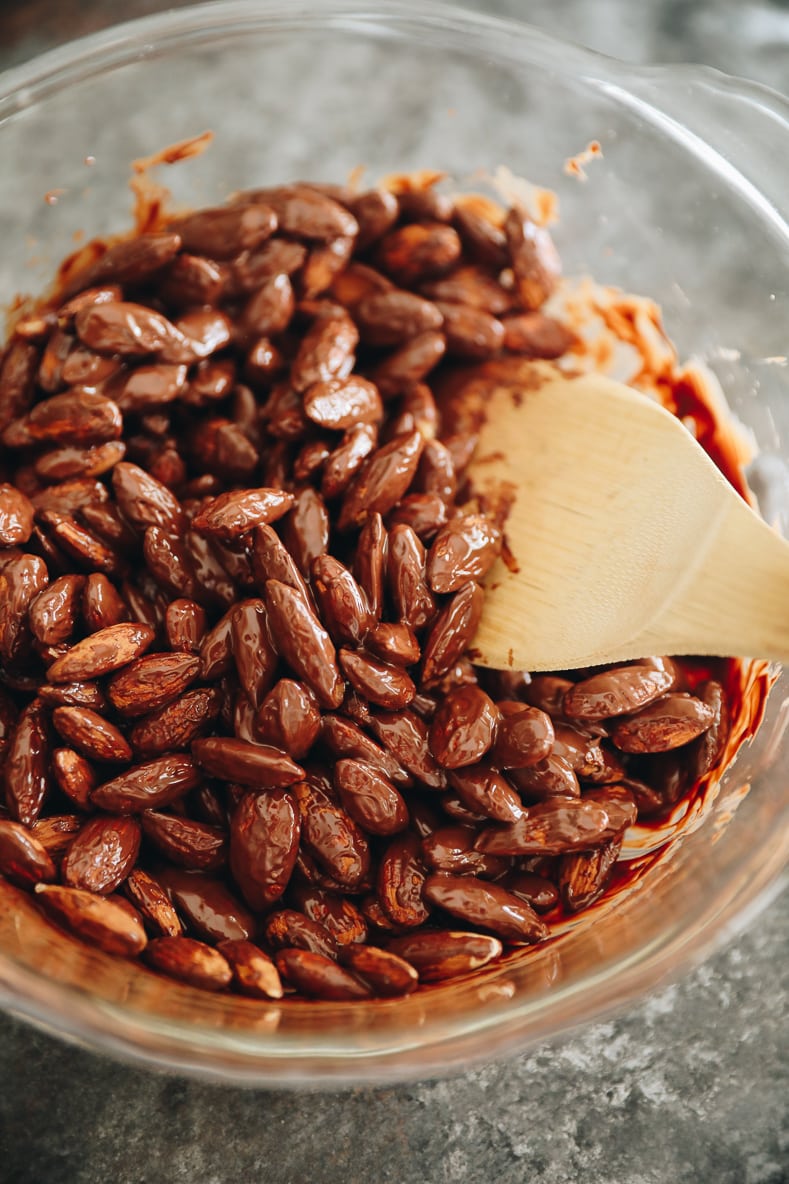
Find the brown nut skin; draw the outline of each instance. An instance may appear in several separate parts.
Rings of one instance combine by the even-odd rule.
[[[488,695],[477,686],[470,685],[457,688],[449,693],[439,706],[430,728],[430,746],[432,754],[442,767],[454,769],[477,764],[493,745],[500,716],[499,711]]]
[[[292,909],[285,909],[268,915],[265,922],[264,931],[265,939],[272,949],[295,948],[304,949],[336,960],[338,952],[338,944],[326,928],[304,914]]]
[[[36,639],[45,645],[58,645],[69,640],[77,623],[83,591],[86,581],[83,575],[65,575],[55,579],[35,597],[28,607],[28,618],[31,630]]]
[[[236,940],[219,942],[217,949],[232,967],[234,982],[240,992],[253,998],[264,999],[280,999],[284,993],[279,974],[273,961],[257,946],[250,942]]]
[[[500,822],[510,823],[518,821],[523,815],[525,811],[519,796],[514,789],[498,771],[485,762],[451,770],[449,777],[450,784],[464,805],[473,811]]]
[[[178,234],[170,231],[144,233],[134,238],[122,240],[110,247],[86,268],[77,273],[71,278],[66,293],[80,293],[59,311],[59,317],[64,318],[73,316],[76,309],[83,306],[88,294],[81,290],[95,285],[122,284],[136,284],[154,274],[166,265],[177,254],[183,242]],[[106,303],[106,293],[92,294],[89,303]]]
[[[454,229],[441,223],[415,223],[390,231],[380,242],[376,253],[378,263],[382,270],[397,282],[407,287],[429,277],[448,271],[460,259],[462,247],[458,234]]]
[[[263,203],[254,203],[200,210],[177,219],[170,224],[169,230],[179,236],[183,250],[217,259],[232,259],[243,251],[255,248],[272,235],[278,226],[274,211]]]
[[[56,707],[52,716],[52,722],[61,736],[84,756],[94,760],[110,762],[118,762],[132,759],[132,747],[117,727],[92,710],[83,707],[67,706]]]
[[[416,694],[416,688],[414,682],[402,667],[383,662],[364,652],[343,649],[338,653],[341,669],[352,686],[369,702],[390,710],[398,710],[407,706]]]
[[[256,489],[231,491],[214,498],[193,520],[193,528],[199,532],[222,539],[231,541],[247,533],[256,526],[273,522],[284,515],[293,507],[294,501],[293,495],[283,490],[260,488]]]
[[[380,620],[383,608],[384,587],[388,550],[388,536],[380,513],[374,512],[368,516],[359,534],[354,563],[354,575],[365,595],[371,612],[376,620]]]
[[[160,363],[138,367],[128,375],[124,375],[122,388],[117,392],[112,386],[115,400],[123,413],[139,413],[158,408],[177,399],[186,384],[187,376],[187,367],[182,364],[171,364]]]
[[[344,314],[316,320],[301,341],[291,368],[290,381],[296,392],[304,392],[315,383],[329,381],[335,378],[345,379],[351,373],[355,359],[354,351],[358,342],[358,331],[348,316]]]
[[[492,757],[499,768],[518,768],[537,763],[551,753],[555,738],[554,725],[549,715],[540,709],[517,703],[513,710],[501,711]]]
[[[488,271],[474,264],[457,266],[444,276],[419,285],[421,292],[436,301],[448,301],[481,309],[498,316],[509,311],[517,304],[517,296],[510,290],[506,288]]]
[[[54,441],[82,445],[99,444],[120,437],[122,429],[122,415],[116,403],[100,394],[72,391],[54,395],[35,405],[27,417],[26,428],[31,438],[38,442]]]
[[[423,924],[429,917],[429,911],[423,900],[423,888],[427,874],[422,859],[421,844],[416,835],[407,833],[392,840],[382,858],[378,868],[377,895],[384,913],[391,922],[401,928],[415,928]]]
[[[514,895],[525,901],[539,914],[549,913],[556,905],[559,899],[559,893],[555,884],[550,880],[538,874],[529,872],[516,871],[509,874],[503,882],[503,886]]]
[[[317,777],[313,775],[294,786],[293,791],[301,818],[301,837],[303,846],[337,884],[347,888],[356,888],[365,878],[370,868],[371,859],[368,840],[347,812],[336,804],[321,785]]]
[[[75,329],[82,343],[100,353],[133,357],[157,353],[161,355],[166,348],[180,342],[181,335],[173,323],[161,314],[143,305],[131,302],[117,301],[84,307],[75,316]]]
[[[335,431],[344,431],[361,423],[378,424],[383,417],[383,407],[380,395],[374,383],[357,375],[352,375],[344,379],[333,379],[315,383],[304,392],[304,412],[310,420],[322,428]]]
[[[231,610],[231,623],[232,645],[236,668],[241,686],[253,707],[257,708],[273,685],[278,662],[278,656],[270,638],[266,608],[262,599],[254,598],[235,604]]]
[[[580,778],[595,780],[604,777],[608,761],[612,769],[616,758],[612,755],[608,757],[600,744],[599,739],[582,729],[557,720],[554,726],[555,736],[552,753],[565,759]]]
[[[462,200],[456,203],[453,213],[453,222],[460,235],[466,250],[474,258],[498,271],[506,267],[508,260],[506,237],[502,229],[471,204],[465,205]]]
[[[547,230],[533,222],[521,209],[514,207],[506,214],[503,228],[519,295],[524,306],[530,310],[538,309],[555,289],[561,269],[559,256]]]
[[[313,588],[323,620],[334,641],[341,645],[345,643],[356,645],[361,643],[375,623],[375,619],[367,601],[367,597],[350,572],[339,560],[329,555],[320,555],[314,561],[312,567]]]
[[[168,603],[165,622],[168,642],[171,649],[189,653],[198,653],[207,628],[207,620],[204,608],[195,602],[184,598],[180,598]]]
[[[84,815],[70,814],[59,814],[37,819],[30,828],[31,833],[52,856],[61,854],[65,851],[84,824]]]
[[[297,239],[301,238],[310,241],[329,241],[338,237],[355,237],[359,229],[357,221],[348,209],[318,187],[297,183],[293,184],[247,191],[239,194],[237,200],[243,203],[262,202],[275,212],[280,233]]]
[[[371,737],[352,721],[337,715],[323,715],[321,722],[321,738],[335,757],[343,757],[362,760],[369,764],[399,788],[407,787],[412,784],[412,777],[388,749],[377,744]]]
[[[56,553],[61,553],[69,557],[79,565],[117,576],[122,575],[125,570],[125,563],[113,548],[105,545],[100,539],[75,521],[53,511],[39,511],[38,518],[37,536],[44,546],[48,545],[54,550],[48,552],[48,559],[54,563]]]
[[[447,785],[447,773],[437,764],[430,751],[427,724],[413,712],[406,711],[372,711],[369,725],[375,736],[389,751],[397,762],[426,787],[438,790],[445,789]]]
[[[395,786],[374,766],[362,760],[345,758],[337,761],[334,770],[334,784],[344,808],[367,833],[386,836],[400,832],[408,826],[409,816],[407,805]]]
[[[130,768],[94,790],[91,796],[93,806],[120,814],[131,814],[173,803],[198,786],[200,778],[197,767],[189,756],[172,754],[161,757]]]
[[[350,208],[358,224],[358,232],[356,236],[356,250],[363,250],[382,237],[394,224],[397,220],[399,209],[397,199],[386,189],[378,188],[368,190],[354,197],[350,204]],[[346,299],[342,303],[349,303]]]
[[[12,733],[2,769],[5,789],[5,801],[13,819],[25,826],[31,826],[40,815],[50,786],[48,747],[48,734],[41,700],[34,700],[19,716]]]
[[[281,976],[308,997],[334,1001],[351,1001],[369,998],[373,992],[356,976],[320,954],[300,949],[282,949],[275,956],[275,964]]]
[[[306,914],[308,918],[324,927],[340,947],[353,942],[364,942],[367,937],[367,923],[363,915],[351,899],[310,885],[309,887],[293,887],[292,892],[295,904]]]
[[[36,346],[19,338],[14,338],[0,360],[0,429],[6,428],[8,424],[27,410],[33,398],[35,377],[40,355],[39,350]]]
[[[230,838],[230,865],[232,873],[247,903],[255,910],[265,910],[283,895],[295,866],[300,834],[300,815],[292,794],[285,790],[273,789],[260,794],[245,793],[231,817]]]
[[[256,921],[251,912],[231,892],[222,881],[207,873],[188,871],[171,865],[157,872],[157,879],[166,891],[189,930],[201,938],[212,943],[224,940],[250,940],[256,931]]]
[[[236,297],[251,294],[273,277],[282,274],[291,276],[302,267],[307,256],[307,250],[303,244],[274,237],[252,251],[244,251],[234,260],[225,271],[220,273],[224,291]]]
[[[26,543],[32,534],[34,521],[34,507],[22,491],[7,483],[0,483],[0,547],[15,547]]]
[[[164,889],[154,878],[140,868],[134,868],[123,885],[124,893],[140,913],[149,930],[156,935],[167,936],[178,936],[182,934],[183,926]]]
[[[69,886],[104,895],[114,892],[124,881],[136,862],[141,842],[140,824],[134,819],[99,815],[87,821],[70,845],[61,865],[61,873],[64,883]]]
[[[378,429],[373,425],[362,423],[346,430],[341,442],[329,455],[323,467],[321,482],[321,493],[324,499],[329,500],[340,496],[346,490],[366,459],[374,450],[378,441]]]
[[[445,931],[424,931],[388,939],[385,947],[414,966],[422,982],[440,981],[467,974],[484,966],[502,955],[503,949],[501,941],[495,937],[476,933]]]
[[[387,578],[394,607],[399,620],[415,631],[419,631],[431,621],[435,614],[435,600],[426,580],[425,549],[412,527],[405,524],[397,524],[390,529],[388,544]]]
[[[307,607],[312,606],[312,598],[306,582],[293,557],[284,545],[272,527],[264,525],[253,530],[251,560],[256,587],[261,594],[265,591],[266,581],[275,580],[297,591]]]
[[[142,530],[150,526],[158,526],[166,530],[177,530],[183,526],[183,512],[178,501],[169,489],[143,469],[134,464],[124,461],[113,468],[112,485],[116,500],[126,519],[134,526]]]
[[[473,875],[487,880],[498,879],[509,870],[510,864],[508,859],[479,852],[473,847],[479,831],[478,826],[462,823],[446,826],[440,826],[422,840],[422,852],[425,864],[433,871],[464,876]]]
[[[184,692],[200,671],[200,659],[194,655],[185,653],[161,653],[147,655],[127,664],[125,668],[111,678],[107,687],[107,694],[116,711],[126,718],[136,718],[158,709]]]
[[[151,810],[141,814],[142,828],[147,838],[169,859],[177,865],[192,870],[206,871],[215,870],[223,866],[227,857],[227,837],[225,829],[174,814],[170,815]]]
[[[615,836],[621,837],[624,831],[636,821],[637,809],[635,794],[628,784],[616,784],[612,785],[596,785],[584,790],[584,802],[599,802],[608,814],[608,828],[605,832],[605,840]]]
[[[507,770],[507,778],[519,791],[530,799],[537,800],[580,796],[580,784],[571,763],[564,756],[551,752],[548,757],[531,765]]]
[[[77,681],[84,682],[110,673],[123,667],[142,655],[151,645],[155,636],[154,630],[148,626],[130,622],[115,625],[84,638],[53,663],[47,670],[47,681],[58,683]]]
[[[521,696],[528,704],[541,710],[555,719],[564,717],[564,699],[566,694],[573,689],[574,685],[571,680],[553,675],[547,674],[534,674],[523,687]]]
[[[384,997],[399,996],[410,993],[418,986],[419,976],[414,967],[404,959],[390,951],[371,946],[354,943],[343,948],[342,961],[354,974],[371,987],[375,995]]]
[[[610,840],[591,851],[562,855],[559,868],[559,885],[563,907],[567,913],[577,913],[593,904],[603,893],[613,873],[622,845],[622,838],[618,837]]]
[[[428,580],[433,591],[441,594],[455,592],[470,580],[482,580],[501,554],[502,534],[498,528],[482,515],[467,515],[453,520],[439,532],[430,549],[427,562]]]
[[[578,340],[575,334],[565,325],[554,318],[539,312],[526,312],[507,316],[502,319],[504,334],[503,344],[505,349],[525,357],[552,360],[560,357],[570,349]]]
[[[199,688],[187,691],[176,699],[138,721],[129,733],[129,739],[136,756],[145,758],[159,756],[171,752],[188,751],[194,739],[202,736],[219,714],[220,704],[218,692],[213,688]]]
[[[636,664],[631,666],[611,668],[594,675],[575,684],[566,691],[562,704],[562,709],[567,718],[585,721],[596,721],[639,711],[673,688],[676,675],[674,669],[669,667],[663,668]]]
[[[401,220],[405,222],[451,222],[454,208],[454,198],[429,186],[421,188],[410,188],[398,193],[397,198]]]
[[[366,646],[371,652],[384,661],[405,668],[416,664],[420,657],[420,646],[414,631],[403,622],[394,623],[379,622],[365,638]]]
[[[396,346],[424,332],[441,329],[444,318],[438,308],[431,302],[409,291],[392,289],[369,294],[354,306],[354,317],[363,341],[370,346]]]
[[[224,956],[207,944],[188,937],[176,936],[154,938],[148,944],[146,951],[146,960],[156,969],[171,977],[185,982],[194,987],[218,992],[229,986],[233,976],[230,964]]]
[[[714,718],[708,729],[698,738],[689,754],[692,769],[691,776],[692,780],[698,780],[717,766],[725,749],[731,726],[731,713],[725,689],[718,681],[712,679],[704,682],[696,690],[696,695],[714,712]]]
[[[95,632],[128,620],[128,610],[122,598],[108,578],[103,573],[91,573],[84,582],[84,588],[82,596],[82,612],[88,632]]]
[[[445,445],[438,439],[427,438],[414,485],[420,493],[438,497],[449,506],[454,502],[457,489],[457,476],[451,454]]]
[[[278,681],[265,698],[255,718],[255,730],[259,739],[287,751],[297,762],[305,757],[317,739],[321,728],[321,714],[315,695],[303,684],[294,680],[285,678]]]
[[[0,570],[0,659],[6,664],[12,664],[20,658],[29,640],[27,625],[27,614],[31,605],[48,584],[48,573],[46,563],[38,556],[19,553],[13,551]]]
[[[448,521],[448,508],[443,499],[437,494],[408,493],[389,515],[390,527],[401,525],[409,526],[425,546],[429,544]]]
[[[281,582],[269,579],[265,584],[266,600],[270,623],[271,638],[280,654],[297,675],[310,686],[323,706],[332,709],[340,706],[344,695],[344,684],[337,665],[336,652],[327,633],[299,593]]]
[[[387,514],[407,491],[415,475],[424,443],[424,438],[420,432],[416,431],[397,436],[377,450],[364,464],[349,486],[342,504],[337,529],[344,530],[363,525],[369,515],[374,513]]]
[[[0,822],[0,873],[9,880],[23,887],[29,887],[39,882],[50,882],[56,879],[56,868],[51,856],[38,840],[31,834],[27,827],[3,818]]]
[[[611,737],[614,743],[620,750],[631,753],[662,752],[677,748],[694,740],[713,724],[715,716],[713,708],[689,693],[673,693],[656,700],[635,714],[618,720],[612,730]]]
[[[443,332],[447,345],[447,354],[462,358],[484,360],[494,356],[501,350],[504,340],[504,329],[500,321],[494,316],[483,310],[472,306],[440,301],[436,306],[443,318]]]
[[[455,665],[472,642],[481,617],[484,595],[480,586],[473,582],[466,582],[455,594],[442,610],[432,625],[423,649],[422,677],[424,685],[433,686]]]
[[[256,788],[284,788],[303,778],[304,771],[283,751],[274,747],[226,737],[211,737],[196,740],[191,747],[196,762],[211,776]]]
[[[549,930],[529,904],[497,884],[490,884],[471,876],[457,876],[442,874],[428,876],[424,888],[425,898],[434,905],[474,926],[493,931],[503,941],[534,943],[546,938]]]
[[[36,887],[37,898],[47,912],[72,932],[109,953],[131,956],[141,953],[146,947],[147,939],[139,914],[128,906],[127,902],[118,902],[81,889],[39,883]]]
[[[486,827],[476,841],[477,849],[488,853],[520,855],[552,855],[589,849],[598,845],[608,836],[611,828],[611,818],[604,806],[595,801],[580,799],[557,798],[528,808],[525,817],[512,825]]]

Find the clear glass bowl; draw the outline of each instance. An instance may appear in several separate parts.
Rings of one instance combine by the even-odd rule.
[[[4,75],[0,86],[0,292],[41,291],[78,236],[129,227],[129,161],[209,128],[217,134],[210,152],[167,172],[176,200],[195,205],[221,200],[231,189],[300,177],[341,181],[360,163],[372,180],[387,172],[438,167],[460,178],[501,165],[559,192],[562,219],[555,233],[566,269],[657,298],[682,356],[704,358],[718,371],[734,411],[758,439],[778,516],[787,506],[784,459],[789,453],[789,371],[780,362],[786,345],[789,251],[785,174],[789,105],[762,88],[696,68],[636,70],[548,38],[530,28],[425,3],[228,1],[148,18],[75,43]],[[789,747],[782,742],[788,681],[782,675],[771,696],[764,726],[730,772],[712,813],[637,889],[560,940],[469,981],[431,989],[407,1000],[369,1005],[260,1004],[172,985],[144,969],[90,950],[44,923],[24,895],[0,883],[0,1004],[37,1024],[115,1054],[240,1083],[349,1083],[426,1076],[506,1054],[597,1016],[662,984],[741,926],[777,887],[789,853]],[[593,139],[601,140],[605,159],[591,164],[586,184],[563,174],[562,163]]]

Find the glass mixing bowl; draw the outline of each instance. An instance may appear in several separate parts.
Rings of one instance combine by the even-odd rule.
[[[762,454],[757,476],[768,481],[773,516],[789,506],[783,458],[789,455],[789,372],[784,365],[789,268],[785,158],[789,142],[789,105],[766,90],[702,69],[634,69],[553,40],[531,29],[426,3],[231,0],[148,18],[75,43],[6,74],[0,82],[0,293],[40,292],[78,237],[129,227],[129,161],[209,128],[217,135],[209,153],[171,169],[164,179],[180,203],[208,204],[241,187],[299,178],[342,181],[359,164],[371,179],[392,171],[441,168],[460,178],[502,165],[558,192],[562,212],[556,235],[567,273],[585,273],[657,299],[682,357],[702,357],[717,371],[736,414],[754,434]],[[592,1018],[661,985],[744,924],[776,888],[789,852],[789,747],[782,742],[788,681],[781,675],[772,693],[764,726],[730,771],[705,825],[686,836],[637,888],[562,939],[468,981],[433,988],[406,1000],[365,1005],[271,1004],[214,996],[167,982],[143,968],[88,949],[43,921],[24,895],[0,883],[0,1005],[50,1030],[118,1055],[241,1083],[350,1083],[424,1076],[504,1055]],[[563,173],[563,162],[595,138],[605,156],[591,165],[586,184]]]

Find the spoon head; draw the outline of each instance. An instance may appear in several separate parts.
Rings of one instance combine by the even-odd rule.
[[[542,362],[526,370],[517,389],[508,383],[492,390],[472,471],[472,488],[490,498],[508,494],[514,499],[505,530],[517,571],[499,563],[488,578],[483,618],[474,643],[480,665],[538,671],[564,669],[645,656],[644,638],[691,579],[719,517],[737,496],[684,426],[650,397],[599,375],[568,376]]]

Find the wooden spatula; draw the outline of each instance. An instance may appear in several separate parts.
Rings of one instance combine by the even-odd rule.
[[[517,494],[506,531],[519,571],[513,574],[500,562],[489,575],[482,621],[474,643],[481,664],[499,668],[555,670],[662,654],[742,656],[789,660],[789,544],[764,522],[731,487],[682,423],[649,398],[607,378],[591,375],[568,377],[543,366],[533,389],[496,391],[486,406],[486,420],[472,472],[473,486],[480,491],[509,483]]]

